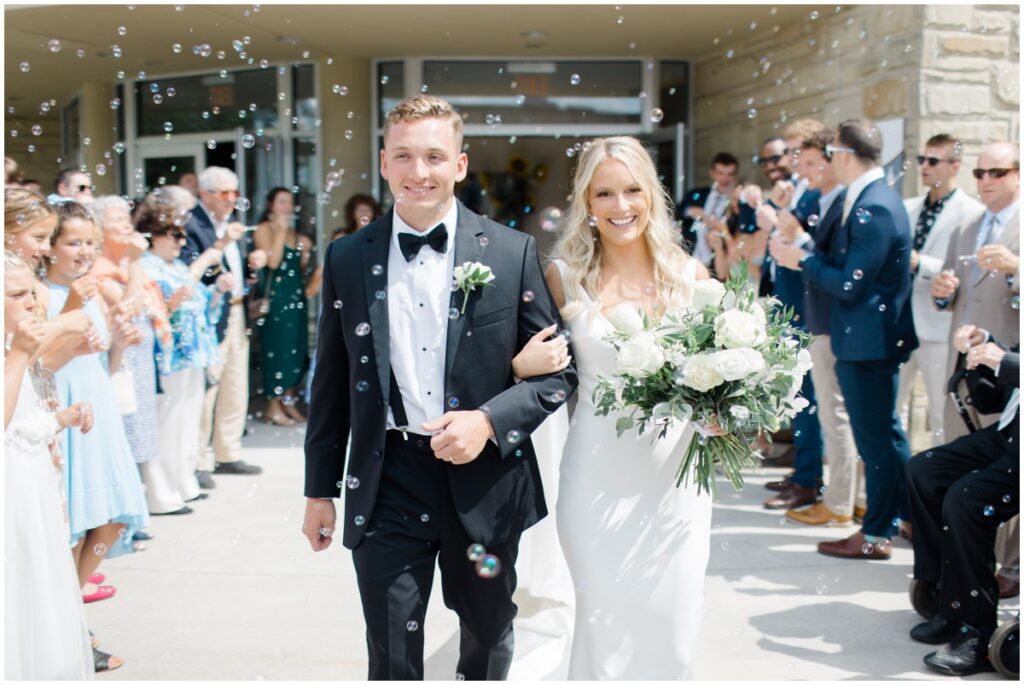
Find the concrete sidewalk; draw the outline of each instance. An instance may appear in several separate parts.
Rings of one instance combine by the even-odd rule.
[[[285,429],[253,424],[244,459],[264,467],[262,476],[221,476],[209,499],[194,504],[195,514],[182,517],[154,517],[150,530],[155,537],[146,551],[104,563],[100,569],[119,590],[113,599],[87,606],[88,619],[104,650],[125,657],[126,666],[98,678],[105,680],[289,679],[360,680],[366,677],[364,625],[351,560],[339,541],[324,553],[313,554],[302,535],[303,427]],[[853,529],[810,529],[786,521],[781,512],[765,511],[760,502],[768,496],[762,484],[785,473],[777,469],[750,476],[742,494],[720,481],[721,502],[715,507],[697,678],[707,680],[943,679],[926,671],[920,660],[929,648],[911,641],[906,634],[919,619],[911,609],[907,589],[911,577],[912,551],[904,539],[895,541],[893,559],[885,562],[842,561],[815,553],[816,541],[847,536]],[[450,679],[454,676],[458,641],[457,618],[444,607],[437,581],[425,624],[427,679]],[[1020,607],[1015,599],[1003,607],[1006,616]],[[527,620],[535,607],[524,605],[520,616]],[[993,673],[971,679],[997,679]]]

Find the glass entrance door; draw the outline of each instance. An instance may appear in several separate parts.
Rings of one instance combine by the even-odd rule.
[[[188,173],[198,173],[203,167],[205,148],[201,143],[172,143],[156,142],[139,143],[140,168],[143,177],[136,182],[143,184],[145,194],[160,186],[177,184],[182,175]]]
[[[242,209],[245,205],[236,206],[238,220],[248,225],[255,224],[264,211],[267,193],[274,187],[289,187],[286,183],[284,143],[280,137],[264,135],[260,137],[238,128],[236,146],[236,171],[240,180],[240,196],[249,200],[249,209]]]
[[[685,124],[678,123],[673,126],[661,128],[649,134],[640,137],[651,154],[656,166],[659,178],[669,191],[674,202],[678,205],[682,201],[685,184]]]

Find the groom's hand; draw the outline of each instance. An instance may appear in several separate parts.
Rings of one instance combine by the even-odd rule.
[[[331,544],[336,523],[336,513],[333,501],[328,499],[307,498],[304,520],[302,531],[309,541],[314,552],[325,550]]]
[[[448,412],[438,419],[422,424],[423,430],[434,435],[430,444],[436,458],[445,460],[455,465],[466,464],[476,459],[482,451],[488,439],[495,435],[489,417],[481,410]]]

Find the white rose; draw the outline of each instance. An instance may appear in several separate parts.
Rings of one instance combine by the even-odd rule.
[[[722,301],[721,306],[722,310],[730,310],[734,308],[736,304],[737,300],[736,294],[729,290],[725,295]]]
[[[710,355],[704,354],[698,354],[688,359],[682,370],[682,383],[685,385],[701,392],[705,392],[723,383],[724,379],[718,372]]]
[[[724,285],[720,282],[714,279],[695,280],[691,285],[693,306],[698,309],[702,309],[707,306],[718,307],[726,293]]]
[[[635,308],[625,303],[620,303],[609,312],[606,317],[609,322],[619,331],[631,335],[639,333],[644,330],[644,326],[642,318]]]
[[[715,318],[715,345],[720,347],[731,348],[750,347],[764,342],[766,336],[764,323],[756,315],[735,309],[723,312]]]
[[[751,413],[749,409],[740,405],[735,405],[729,408],[730,414],[736,419],[741,422],[745,422],[750,419]]]
[[[809,406],[809,401],[802,397],[797,397],[788,402],[794,411],[794,416],[800,413]]]
[[[807,373],[813,366],[810,353],[807,349],[802,349],[797,355],[797,366],[794,373],[800,377]]]
[[[761,353],[750,348],[740,348],[736,349],[728,349],[710,354],[717,372],[727,381],[741,380],[748,375],[758,372],[765,367],[764,359]]]
[[[657,372],[664,364],[664,354],[653,335],[649,333],[642,332],[636,334],[622,346],[617,355],[617,372],[636,377],[648,376]]]

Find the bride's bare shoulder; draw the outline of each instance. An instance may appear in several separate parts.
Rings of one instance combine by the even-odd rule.
[[[710,274],[707,268],[697,259],[691,256],[686,256],[687,266],[689,266],[689,263],[693,262],[694,276],[695,280],[706,280],[710,278]]]
[[[558,264],[550,262],[544,272],[544,276],[556,304],[560,308],[565,307],[565,297],[561,274]]]

